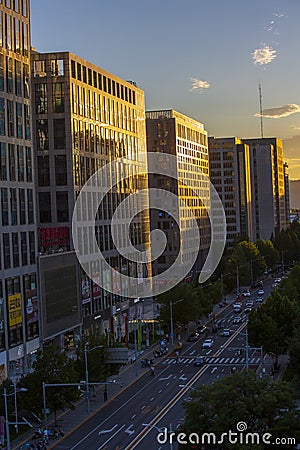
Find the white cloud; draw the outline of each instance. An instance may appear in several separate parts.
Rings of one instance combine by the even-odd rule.
[[[253,57],[254,64],[261,65],[265,65],[271,63],[276,57],[276,50],[272,49],[269,45],[263,44],[262,48],[255,49],[253,53],[252,54],[252,59]]]
[[[202,91],[205,89],[211,88],[210,87],[211,85],[206,81],[195,78],[191,78],[192,84],[192,88],[189,90],[192,91],[197,90],[201,92]]]
[[[255,116],[259,117],[261,116],[269,118],[275,118],[275,119],[289,116],[290,115],[300,112],[300,105],[294,104],[289,104],[277,107],[268,109],[264,109],[261,114],[256,112]]]

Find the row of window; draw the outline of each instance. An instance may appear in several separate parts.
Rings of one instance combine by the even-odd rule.
[[[8,56],[6,57],[0,52],[0,91],[4,91],[11,94],[24,98],[29,98],[30,93],[29,84],[29,64],[23,64],[20,60],[14,59]]]
[[[64,111],[65,96],[64,91],[64,83],[61,82],[51,83],[50,87],[45,83],[39,83],[35,84],[35,114],[48,114],[49,110],[49,102],[53,101],[52,102],[52,113],[63,113]],[[51,97],[49,96],[51,92]]]
[[[21,189],[1,187],[1,222],[2,226],[14,226],[19,225],[34,224],[34,212],[33,193],[33,189]]]
[[[3,136],[17,137],[19,139],[31,140],[30,106],[29,105],[16,102],[6,99],[0,98],[0,135]]]
[[[68,184],[67,173],[68,172],[67,167],[67,159],[66,155],[54,155],[55,179],[55,186],[65,186]],[[38,171],[37,169],[38,181],[38,186],[43,187],[50,186],[51,182],[50,177],[50,166],[49,155],[43,156],[37,156],[37,163]]]
[[[135,105],[136,104],[135,91],[124,85],[112,79],[81,64],[71,59],[71,74],[72,78],[76,79],[96,88]]]
[[[40,119],[36,121],[36,148],[41,151],[48,150],[50,145],[49,140],[49,123],[48,119]],[[53,119],[52,123],[53,131],[52,136],[53,134],[53,142],[52,144],[54,149],[65,149],[66,145],[65,118],[56,118],[58,119]]]
[[[137,159],[138,140],[136,136],[129,135],[105,128],[86,122],[75,119],[73,119],[73,148],[76,150],[91,152],[102,155],[110,156],[112,158],[125,158],[136,161]]]
[[[32,151],[30,147],[24,147],[19,145],[9,144],[4,143],[0,141],[0,181],[5,181],[32,182]]]
[[[57,222],[61,223],[69,221],[68,192],[64,191],[56,191],[56,207],[53,208],[56,214],[56,218],[53,217],[51,202],[51,192],[39,192],[38,196],[39,200],[39,223],[46,223]]]
[[[25,17],[27,17],[28,11],[28,6],[27,4],[28,0],[0,0],[0,4],[4,4],[5,7],[10,9],[11,8],[17,13],[19,13],[23,15]]]
[[[108,124],[133,132],[137,132],[136,116],[135,109],[130,107],[130,106],[86,88],[83,86],[72,84],[72,112],[78,115]]]
[[[207,147],[208,143],[207,135],[198,131],[180,124],[177,124],[177,133],[179,138],[201,144],[202,145]]]
[[[32,265],[36,263],[35,258],[36,254],[35,247],[35,238],[34,231],[26,231],[18,233],[16,232],[10,233],[3,233],[2,236],[3,260],[0,259],[0,268],[5,270],[19,267],[23,266]]]
[[[13,18],[10,14],[6,14],[0,11],[0,46],[9,50],[27,57],[29,56],[29,25],[15,17]]]

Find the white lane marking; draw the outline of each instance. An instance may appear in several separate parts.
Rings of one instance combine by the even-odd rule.
[[[150,402],[154,400],[155,398],[156,397],[152,397],[150,400]]]
[[[184,381],[188,380],[187,379],[187,377],[183,374],[179,379],[179,380]]]
[[[160,393],[162,392],[162,389],[161,389],[157,392]]]
[[[167,364],[171,364],[176,360],[173,358],[168,361],[167,360]]]
[[[141,407],[141,410],[143,410],[146,406],[145,405]]]
[[[136,417],[136,414],[135,414],[130,418],[133,419]]]
[[[190,352],[190,354],[191,356],[195,354],[196,350],[194,350]]]
[[[125,434],[126,433],[129,435],[131,435],[135,433],[135,430],[131,429],[133,426],[133,424],[128,425],[130,426],[125,430]]]
[[[236,358],[231,358],[230,363],[229,361],[230,365]]]
[[[170,383],[167,383],[166,386],[169,386]]]
[[[215,372],[217,369],[217,367],[215,367],[211,370],[211,374]]]
[[[223,362],[225,358],[221,358],[219,362],[220,364],[223,363]]]
[[[117,426],[118,428],[118,424],[116,424],[113,428],[106,430],[102,430],[97,434],[99,435],[112,432]]]
[[[100,450],[104,448],[110,440],[114,438],[114,436],[120,432],[125,426],[125,424],[121,426],[112,436],[101,445],[101,447],[100,447],[96,450]]]
[[[167,376],[169,377],[165,377],[159,378],[159,381],[164,381],[168,380],[173,376],[171,375]]]
[[[231,358],[226,358],[224,362],[224,364],[227,364],[230,359]]]

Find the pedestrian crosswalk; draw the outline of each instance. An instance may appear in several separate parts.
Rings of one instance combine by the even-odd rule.
[[[231,365],[246,364],[246,357],[234,357],[206,357],[205,364],[216,365]],[[164,365],[169,365],[176,364],[181,363],[179,364],[189,365],[194,363],[197,357],[182,356],[184,357],[180,357],[177,363],[176,358],[169,358],[165,359],[162,363]],[[261,357],[249,357],[248,361],[249,365],[258,365],[261,361]]]

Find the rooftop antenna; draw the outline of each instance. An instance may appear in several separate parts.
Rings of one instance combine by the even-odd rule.
[[[264,138],[263,129],[263,115],[262,98],[262,92],[261,83],[259,83],[259,97],[260,113],[260,122],[261,134],[261,138]]]

